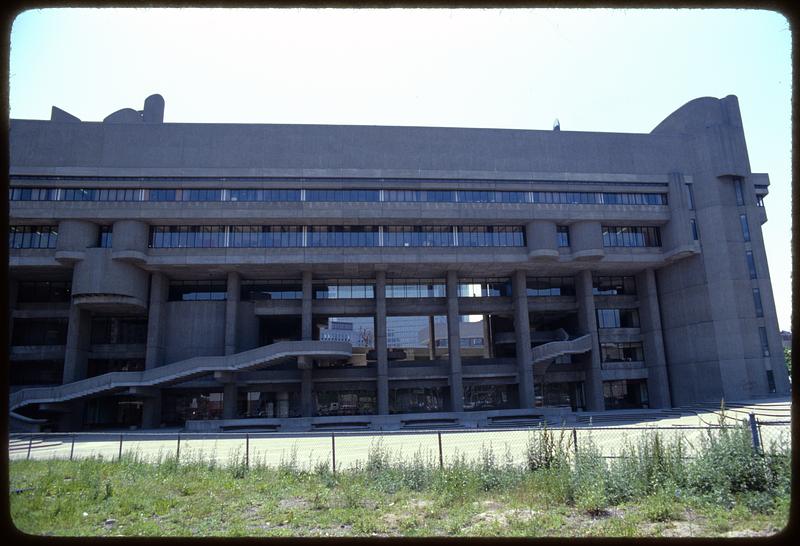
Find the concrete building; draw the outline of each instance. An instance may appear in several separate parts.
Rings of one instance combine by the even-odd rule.
[[[683,105],[647,134],[406,127],[163,123],[164,99],[154,94],[141,110],[121,109],[100,122],[83,122],[54,106],[51,120],[10,120],[9,328],[12,425],[72,429],[178,426],[192,430],[245,427],[286,430],[342,426],[385,428],[428,425],[485,425],[552,414],[736,400],[789,391],[761,230],[769,176],[751,171],[736,97],[700,98]]]

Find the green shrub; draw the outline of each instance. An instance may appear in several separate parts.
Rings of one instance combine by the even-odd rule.
[[[545,426],[538,431],[532,433],[529,437],[525,452],[526,460],[526,466],[529,471],[535,471],[542,468],[548,468],[562,466],[569,464],[572,441],[565,428],[561,430],[558,436],[557,436]]]
[[[679,519],[681,512],[681,507],[677,501],[676,496],[676,490],[675,486],[665,485],[643,499],[640,508],[644,517],[653,522],[664,522]]]

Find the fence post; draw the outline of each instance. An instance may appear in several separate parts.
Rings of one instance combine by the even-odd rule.
[[[180,449],[181,435],[182,434],[178,433],[177,440],[176,460],[176,465],[179,461]]]
[[[32,434],[29,438],[29,443],[27,451],[27,455],[26,460],[29,460],[30,458],[32,446],[33,435]]]
[[[249,433],[247,433],[246,436],[246,467],[249,468]]]
[[[441,431],[437,432],[438,439],[439,457],[440,469],[444,468],[443,467],[443,457],[442,442]]]
[[[118,461],[121,461],[122,452],[123,438],[123,434],[120,434],[119,442],[119,446]]]
[[[749,413],[749,420],[752,439],[753,447],[756,452],[760,452],[761,449],[758,426],[756,416],[754,413]]]
[[[72,436],[71,448],[70,453],[70,461],[73,460],[73,456],[75,443],[75,433],[73,433]]]
[[[332,472],[335,476],[336,472],[336,466],[335,445],[335,433],[331,432],[332,454]]]

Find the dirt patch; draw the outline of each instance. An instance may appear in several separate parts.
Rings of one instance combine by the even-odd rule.
[[[525,521],[533,518],[541,512],[528,509],[512,509],[502,511],[496,510],[489,510],[478,514],[474,516],[472,525],[470,527],[486,524],[496,524],[505,527],[511,518]],[[495,503],[496,506],[500,506]]]
[[[748,530],[729,531],[722,536],[726,537],[754,537],[771,536],[777,533],[779,531],[771,526],[766,529],[760,531]]]
[[[296,509],[306,509],[310,508],[311,504],[310,502],[300,497],[292,497],[279,501],[278,507],[283,510]]]
[[[413,499],[408,502],[408,507],[419,509],[423,509],[432,506],[433,502],[432,501],[416,499]]]

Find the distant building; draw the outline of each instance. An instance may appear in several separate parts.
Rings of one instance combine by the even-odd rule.
[[[737,98],[700,98],[686,103],[647,134],[416,127],[163,123],[164,99],[154,94],[140,111],[124,108],[100,122],[84,122],[55,107],[51,120],[10,120],[9,334],[12,426],[70,430],[169,425],[193,430],[242,425],[239,419],[276,429],[311,429],[356,414],[366,426],[390,428],[413,424],[413,413],[425,412],[457,424],[489,423],[497,411],[544,415],[549,411],[655,408],[790,392],[762,236],[769,176],[751,172]]]
[[[790,332],[785,331],[781,331],[780,334],[782,342],[782,345],[784,349],[791,349],[792,339],[792,333]]]

